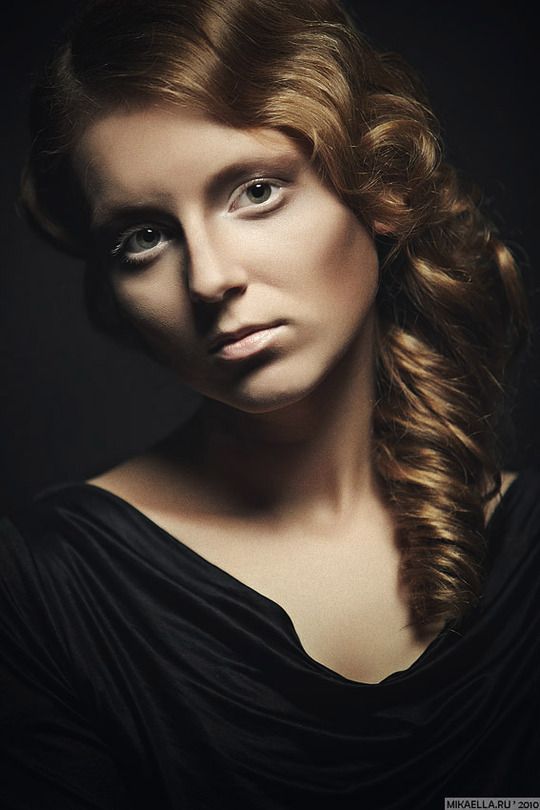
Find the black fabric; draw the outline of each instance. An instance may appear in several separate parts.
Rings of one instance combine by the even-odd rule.
[[[1,719],[0,807],[21,810],[100,808],[282,810],[294,808],[443,810],[443,796],[540,796],[540,471],[527,469],[513,483],[491,519],[489,574],[481,604],[458,626],[444,630],[412,666],[373,685],[350,681],[308,657],[284,609],[198,555],[118,497],[84,483],[57,488],[43,495],[25,514],[4,521],[0,557],[0,707]]]

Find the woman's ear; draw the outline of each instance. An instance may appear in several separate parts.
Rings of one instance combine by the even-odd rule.
[[[374,236],[386,236],[392,234],[392,226],[378,221],[373,221],[372,226]]]

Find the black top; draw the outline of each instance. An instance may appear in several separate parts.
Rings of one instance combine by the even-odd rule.
[[[47,492],[23,515],[4,522],[0,556],[0,712],[1,725],[0,802],[2,808],[49,810],[92,808],[183,810],[285,810],[292,808],[336,810],[443,810],[443,796],[540,796],[540,471],[528,470],[515,479],[489,524],[490,557],[487,584],[480,604],[461,625],[443,631],[412,666],[373,685],[351,681],[312,659],[302,647],[287,613],[278,605],[197,554],[119,498],[91,485],[70,485]]]

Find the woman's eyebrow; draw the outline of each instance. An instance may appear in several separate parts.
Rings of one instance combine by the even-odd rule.
[[[146,219],[163,219],[164,212],[170,204],[170,198],[165,195],[157,198],[153,195],[147,202],[130,203],[116,202],[112,201],[96,207],[92,214],[90,228],[95,235],[120,227],[128,225],[134,221]]]
[[[286,151],[272,155],[266,154],[235,162],[223,168],[210,178],[205,187],[205,197],[211,201],[221,194],[224,187],[230,186],[236,183],[267,175],[273,176],[277,173],[289,174],[297,171],[302,158],[299,153]]]
[[[241,182],[257,177],[295,174],[303,158],[298,152],[283,152],[275,155],[264,154],[237,161],[225,166],[209,178],[203,190],[205,200],[212,202],[223,194],[223,189]],[[152,212],[163,215],[163,211],[170,210],[172,202],[171,196],[165,193],[151,192],[146,199],[139,202],[104,200],[98,203],[92,213],[92,231],[98,231],[113,224],[144,216],[149,216]]]

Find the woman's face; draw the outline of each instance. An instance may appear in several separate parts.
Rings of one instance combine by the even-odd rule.
[[[296,402],[310,394],[348,352],[363,357],[369,336],[378,278],[378,263],[372,237],[353,214],[319,178],[297,143],[279,131],[268,129],[237,130],[190,111],[150,108],[110,113],[91,124],[83,133],[74,160],[91,207],[96,246],[112,281],[119,302],[134,325],[178,372],[182,380],[204,395],[248,412],[264,412]]]

